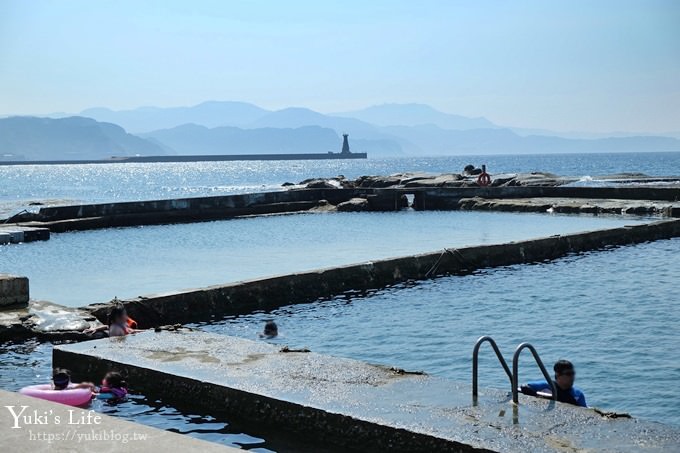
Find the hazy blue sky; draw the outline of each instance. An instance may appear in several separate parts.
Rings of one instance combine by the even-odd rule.
[[[269,108],[303,106],[324,112],[347,110],[385,102],[423,102],[448,112],[472,116],[485,116],[499,124],[560,130],[610,131],[660,131],[680,129],[680,0],[518,1],[292,1],[210,1],[0,0],[0,113],[75,112],[94,105],[120,109],[147,105],[170,106],[195,104],[205,100],[243,100]]]

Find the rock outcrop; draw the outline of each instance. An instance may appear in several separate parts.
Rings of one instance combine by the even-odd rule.
[[[363,198],[353,198],[348,201],[337,204],[337,210],[341,212],[361,212],[369,210],[369,203],[367,199]]]
[[[301,181],[298,185],[284,184],[283,187],[296,187],[329,189],[334,188],[416,188],[439,187],[479,187],[475,171],[473,171],[462,174],[452,173],[437,174],[421,173],[399,173],[385,176],[377,175],[370,175],[362,176],[354,180],[349,180],[341,176],[333,178],[314,178]],[[492,186],[537,186],[552,187],[574,182],[575,178],[564,178],[548,173],[520,173],[516,174],[502,174],[492,175]]]
[[[31,301],[25,306],[17,306],[0,310],[0,341],[14,341],[24,338],[36,337],[42,340],[84,340],[92,338],[83,332],[85,329],[97,327],[102,325],[92,314],[82,309],[70,308],[44,301]]]

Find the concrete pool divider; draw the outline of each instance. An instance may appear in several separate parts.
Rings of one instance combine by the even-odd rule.
[[[16,220],[21,225],[46,227],[55,232],[96,229],[114,227],[207,221],[247,216],[306,211],[317,206],[320,200],[327,200],[331,203],[336,204],[349,200],[355,191],[340,189],[305,189],[205,197],[106,203],[96,204],[42,207],[37,214],[27,214]]]
[[[129,336],[56,346],[53,350],[53,366],[70,368],[76,380],[94,379],[113,369],[125,373],[134,393],[142,393],[188,411],[197,410],[249,425],[248,430],[266,439],[268,428],[327,447],[340,447],[346,451],[428,452],[433,451],[460,452],[501,451],[505,452],[610,451],[627,452],[650,451],[677,451],[680,447],[680,430],[656,423],[627,418],[606,418],[594,411],[545,400],[521,396],[520,406],[513,406],[506,391],[483,389],[476,405],[471,405],[470,386],[440,378],[311,352],[288,352],[268,343],[200,332],[147,332]]]
[[[145,296],[114,302],[123,304],[131,316],[138,321],[142,328],[170,324],[209,321],[231,315],[247,314],[257,310],[270,310],[287,305],[312,302],[338,296],[351,291],[367,291],[380,289],[404,282],[421,280],[443,275],[460,275],[486,268],[551,260],[571,254],[680,236],[680,220],[673,219],[616,228],[553,236],[508,243],[440,250],[434,252],[374,261],[207,287]],[[104,323],[113,303],[91,304],[86,309]]]
[[[366,199],[368,211],[395,211],[403,208],[409,195],[413,196],[412,206],[418,210],[442,210],[475,209],[478,204],[470,203],[469,199],[496,200],[542,198],[606,200],[638,200],[638,203],[624,203],[623,207],[630,207],[633,212],[666,212],[670,216],[680,216],[680,189],[660,187],[575,187],[506,186],[502,187],[427,187],[349,188],[306,188],[245,194],[205,197],[44,207],[37,213],[23,213],[6,220],[20,226],[45,227],[54,232],[130,226],[204,221],[224,219],[246,216],[307,211],[316,207],[324,200],[334,206],[355,198]],[[526,210],[526,204],[518,203],[514,209],[509,202],[498,210]],[[656,210],[653,200],[666,202],[665,208]],[[603,212],[596,207],[592,210],[583,212]],[[492,204],[479,209],[494,209]]]

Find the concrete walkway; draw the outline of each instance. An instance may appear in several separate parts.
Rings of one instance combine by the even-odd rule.
[[[163,452],[185,452],[226,453],[235,452],[240,450],[210,442],[201,441],[187,436],[133,423],[84,409],[67,406],[0,390],[0,444],[2,451],[19,453],[24,452],[87,452],[106,453],[111,452],[140,453],[152,451]],[[21,413],[18,420],[13,416]]]
[[[199,332],[164,332],[145,332],[127,337],[55,346],[54,365],[69,368],[83,380],[112,368],[125,370],[136,387],[150,395],[179,399],[231,417],[287,430],[292,435],[362,451],[514,451],[518,452],[609,451],[625,452],[654,451],[680,451],[680,430],[659,424],[627,418],[606,418],[591,410],[523,396],[519,408],[512,405],[506,392],[482,390],[477,406],[472,406],[470,386],[435,377],[406,373],[357,361],[304,352],[285,352],[270,344]]]

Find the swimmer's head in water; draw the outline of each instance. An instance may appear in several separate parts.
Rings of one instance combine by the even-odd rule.
[[[65,369],[59,368],[53,369],[53,378],[52,378],[55,391],[56,390],[62,390],[67,388],[70,383],[70,371]]]
[[[115,388],[127,388],[127,383],[124,379],[120,372],[113,371],[109,371],[105,376],[102,381],[102,385],[106,387]]]
[[[573,365],[570,361],[566,360],[559,360],[554,364],[555,379],[557,383],[561,388],[566,389],[570,388],[573,386],[575,379],[575,370]]]
[[[265,336],[274,337],[278,335],[278,328],[277,324],[273,321],[268,321],[265,325],[263,333]]]

